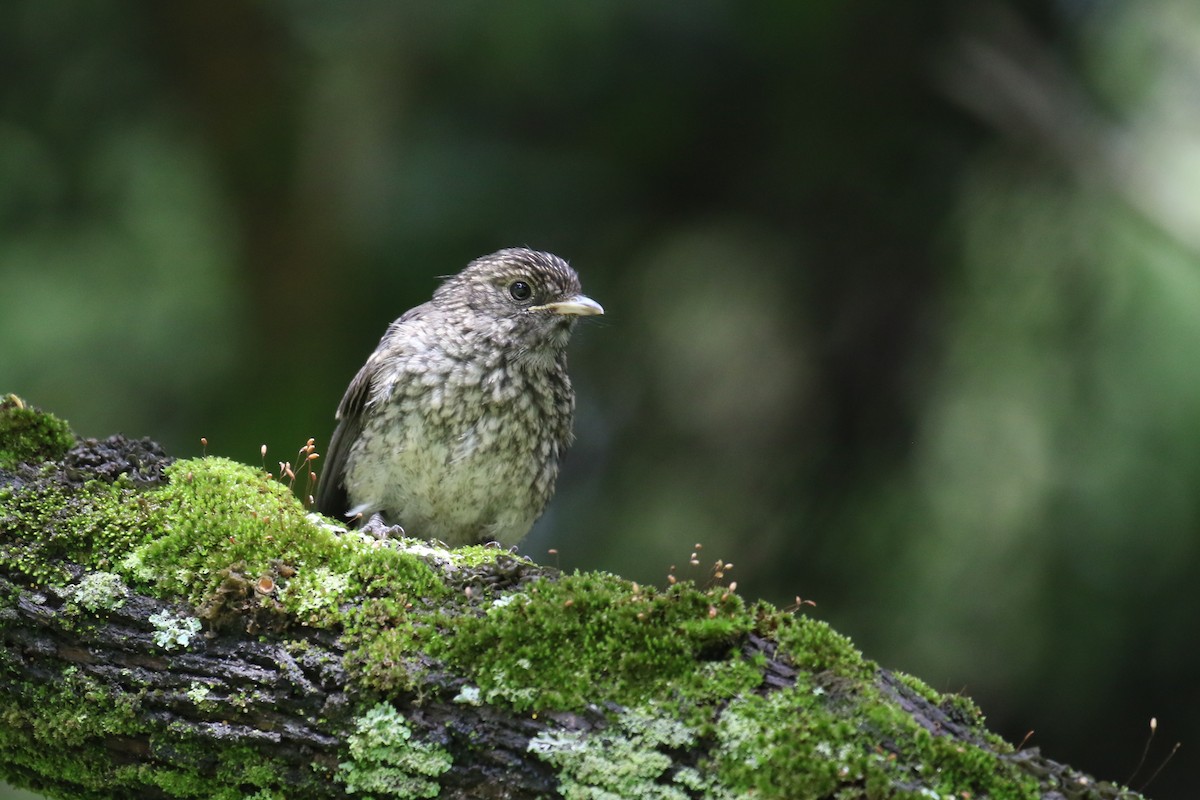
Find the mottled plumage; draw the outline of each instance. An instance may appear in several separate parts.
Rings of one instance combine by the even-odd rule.
[[[551,498],[562,455],[572,440],[574,395],[566,370],[566,347],[577,316],[603,313],[601,306],[582,294],[578,277],[565,261],[548,253],[513,247],[476,260],[438,287],[431,300],[408,311],[392,324],[347,389],[337,411],[338,424],[329,446],[319,487],[318,510],[336,518],[382,515],[388,522],[401,525],[409,535],[438,540],[452,546],[492,541],[512,546],[525,535]]]

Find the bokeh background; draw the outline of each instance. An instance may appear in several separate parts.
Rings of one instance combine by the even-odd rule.
[[[1178,740],[1184,747],[1146,790],[1154,798],[1192,798],[1190,762],[1200,743],[1198,600],[1200,497],[1200,6],[1190,0],[688,2],[414,2],[9,0],[0,5],[0,388],[67,417],[83,436],[152,436],[177,455],[218,454],[273,467],[312,437],[325,444],[340,394],[389,321],[476,255],[523,243],[567,256],[609,314],[579,330],[571,349],[579,402],[578,437],[552,508],[522,549],[535,558],[662,585],[669,571],[703,580],[720,557],[743,595],[790,606],[800,596],[880,663],[976,698],[995,729],[1104,778],[1142,786]],[[1145,766],[1137,769],[1153,716],[1159,725]]]

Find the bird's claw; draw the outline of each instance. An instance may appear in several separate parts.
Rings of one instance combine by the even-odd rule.
[[[375,513],[370,518],[359,530],[381,541],[405,536],[405,531],[401,525],[389,525],[381,513]]]

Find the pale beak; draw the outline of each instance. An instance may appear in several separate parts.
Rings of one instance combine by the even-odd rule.
[[[589,297],[579,294],[565,300],[529,307],[530,311],[544,310],[563,315],[584,316],[603,315],[604,311],[601,305]]]

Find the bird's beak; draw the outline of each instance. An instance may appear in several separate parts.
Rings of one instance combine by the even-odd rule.
[[[589,297],[580,294],[561,301],[553,302],[538,306],[530,307],[530,311],[544,310],[563,315],[584,316],[603,315],[604,311],[601,305]]]

